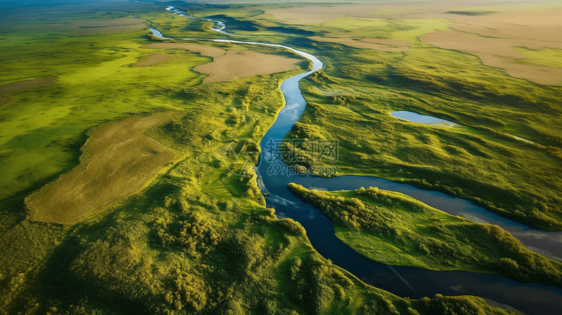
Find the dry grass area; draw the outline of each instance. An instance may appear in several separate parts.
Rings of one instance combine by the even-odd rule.
[[[364,17],[373,17],[373,14],[369,12],[378,8],[379,6],[375,4],[351,4],[349,5],[319,6],[285,8],[266,10],[265,13],[271,15],[276,19],[288,24],[309,25],[314,25],[336,19],[341,16]]]
[[[215,59],[213,62],[197,66],[194,69],[195,71],[209,75],[204,82],[221,82],[257,75],[263,75],[287,71],[297,68],[297,64],[302,61],[300,59],[283,57],[275,55],[261,53],[250,51],[240,51],[232,50],[227,52],[224,56]]]
[[[551,9],[553,7],[561,7],[554,2],[549,2],[540,3],[531,1],[513,2],[475,1],[470,2],[432,1],[400,1],[392,2],[330,5],[284,8],[266,10],[265,14],[271,15],[276,19],[288,24],[307,25],[314,25],[334,20],[343,16],[365,18],[370,18],[374,17],[396,19],[446,19],[454,22],[453,28],[466,24],[470,26],[479,26],[481,30],[493,34],[509,34],[542,40],[550,39],[558,31],[558,36],[562,36],[559,30],[561,13],[559,8]],[[543,34],[535,34],[523,25],[531,25],[542,28]],[[453,14],[447,12],[495,12],[491,14],[479,15],[461,14]],[[499,30],[496,26],[500,26]]]
[[[418,36],[421,40],[439,48],[457,50],[473,54],[479,57],[485,65],[503,69],[510,75],[514,77],[526,79],[541,84],[562,86],[562,69],[558,68],[539,65],[525,64],[517,61],[528,59],[527,57],[515,50],[515,47],[524,47],[534,50],[540,50],[546,48],[562,49],[562,41],[552,41],[554,42],[523,39],[505,39],[484,37],[457,31],[449,30],[451,31],[438,31]]]
[[[1,98],[0,96],[0,107],[1,107],[9,103],[10,99],[7,97],[2,96]]]
[[[432,19],[449,20],[451,30],[420,35],[420,39],[438,48],[456,50],[478,56],[485,65],[502,69],[511,76],[545,85],[562,86],[562,69],[551,66],[562,62],[554,52],[546,57],[533,54],[536,60],[518,52],[515,48],[522,47],[531,50],[562,49],[562,3],[558,2],[492,2],[488,1],[464,3],[458,3],[446,1],[428,1],[426,2],[402,2],[299,7],[269,10],[265,12],[277,19],[290,24],[315,25],[338,19],[343,16],[363,18],[408,19]],[[357,48],[367,48],[388,51],[409,51],[409,46],[402,43],[392,48],[391,40],[371,39],[353,39],[351,34],[341,36],[335,35],[328,37],[309,37],[316,41],[338,43]]]
[[[523,39],[541,41],[547,41],[562,42],[562,8],[557,9],[547,10],[505,11],[498,12],[488,15],[475,16],[449,15],[445,17],[455,22],[451,27],[456,30],[473,33],[489,37],[516,39]]]
[[[47,78],[42,78],[29,80],[10,83],[8,84],[0,85],[0,95],[11,94],[16,93],[30,89],[42,87],[50,85],[56,82],[57,78],[49,77]]]
[[[319,6],[297,7],[266,10],[265,13],[271,15],[276,19],[288,24],[307,25],[314,25],[338,19],[343,16],[363,18],[371,18],[375,17],[399,19],[416,18],[444,18],[443,13],[448,11],[459,10],[459,4],[453,4],[443,1],[400,1],[398,2],[368,3],[358,4],[346,4]],[[471,2],[469,6],[480,6],[484,7],[493,6],[494,2],[480,2]]]
[[[437,47],[465,52],[478,56],[485,65],[502,69],[511,76],[529,80],[539,84],[547,85],[562,86],[562,72],[561,68],[550,66],[560,62],[555,53],[549,55],[549,60],[535,60],[516,51],[517,46],[532,50],[562,49],[562,2],[535,2],[531,1],[515,2],[478,1],[469,3],[442,1],[404,2],[356,4],[286,8],[265,11],[275,18],[290,24],[315,25],[345,17],[397,19],[418,19],[449,20],[451,30],[420,35],[420,39]],[[357,48],[368,48],[389,51],[408,51],[408,45],[398,45],[393,49],[391,43],[375,39],[352,39],[353,34],[335,35],[328,37],[311,37],[310,39],[318,41],[338,43]]]
[[[163,54],[153,54],[148,57],[141,60],[134,64],[133,66],[138,67],[143,67],[150,66],[158,64],[163,63],[170,59],[171,58],[167,55]]]
[[[225,50],[215,47],[201,45],[191,44],[166,43],[153,43],[146,46],[146,48],[157,49],[182,49],[189,50],[193,52],[196,52],[204,56],[214,57],[214,58],[223,56],[226,53]]]
[[[348,37],[325,37],[313,36],[308,38],[315,41],[337,43],[346,45],[352,47],[364,49],[372,49],[384,51],[400,52],[404,52],[408,51],[410,47],[410,43],[405,41],[398,41],[389,39],[367,38],[358,40]]]
[[[149,129],[161,123],[166,118],[163,116],[151,117],[135,117],[109,123],[91,130],[89,139],[84,146],[80,165],[26,198],[26,205],[31,211],[32,220],[67,224],[71,224],[118,199],[128,196],[137,191],[165,165],[175,159],[176,153],[144,134]]]

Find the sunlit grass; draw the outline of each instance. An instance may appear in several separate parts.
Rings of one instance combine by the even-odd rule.
[[[541,65],[550,67],[561,68],[562,66],[562,50],[554,49],[531,50],[524,47],[516,47],[515,50],[521,53],[530,59],[526,60],[522,60],[519,62],[537,65]]]
[[[562,264],[543,257],[526,248],[510,234],[498,227],[477,223],[439,211],[403,194],[371,188],[352,191],[324,192],[309,189],[290,183],[289,189],[304,200],[311,203],[328,215],[334,224],[336,236],[358,252],[374,261],[391,265],[404,266],[436,270],[458,270],[499,274],[525,281],[534,281],[561,286]],[[518,267],[511,270],[512,261]]]

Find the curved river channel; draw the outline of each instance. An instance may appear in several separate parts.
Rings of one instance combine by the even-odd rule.
[[[549,233],[533,229],[490,212],[468,201],[439,192],[421,189],[410,185],[393,182],[375,177],[345,176],[330,178],[281,174],[270,174],[270,166],[279,162],[269,158],[270,140],[282,140],[302,114],[306,106],[306,102],[301,93],[298,83],[301,79],[321,69],[323,65],[319,59],[308,53],[282,45],[221,39],[197,39],[203,40],[278,47],[289,50],[311,61],[313,66],[312,70],[292,77],[282,82],[281,88],[286,104],[260,143],[263,155],[255,169],[258,175],[258,183],[263,192],[269,193],[266,199],[268,206],[275,208],[278,217],[289,217],[301,223],[306,230],[311,243],[320,254],[334,263],[352,273],[364,282],[402,297],[419,298],[427,296],[431,297],[438,293],[445,295],[475,295],[513,307],[527,314],[548,315],[558,315],[562,313],[562,289],[535,283],[523,283],[500,276],[485,274],[455,271],[433,271],[415,268],[401,267],[393,267],[371,261],[353,250],[335,236],[332,222],[321,211],[302,201],[287,189],[287,185],[292,182],[311,188],[326,190],[347,190],[370,186],[406,194],[433,207],[454,215],[458,215],[474,221],[499,225],[524,243],[527,247],[551,257],[562,257],[562,233]],[[169,6],[167,10],[175,14],[191,17],[184,12]],[[224,24],[213,21],[220,29],[212,29],[227,35]],[[152,29],[154,36],[165,38],[158,30]]]

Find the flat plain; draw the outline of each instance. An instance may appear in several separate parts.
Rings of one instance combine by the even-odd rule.
[[[150,179],[167,164],[172,165],[177,153],[143,134],[150,129],[162,123],[165,118],[157,117],[140,118],[134,117],[119,121],[113,122],[91,130],[87,141],[82,150],[80,163],[71,171],[62,175],[56,180],[26,198],[26,205],[31,212],[31,220],[66,224],[74,223],[104,206],[138,191]]]
[[[288,71],[297,68],[297,64],[303,60],[293,58],[289,58],[268,54],[259,53],[251,51],[242,51],[230,50],[224,55],[213,60],[213,62],[197,66],[193,70],[210,75],[204,80],[207,82],[220,82],[233,80],[239,78],[248,77],[258,75],[265,75],[275,73]]]

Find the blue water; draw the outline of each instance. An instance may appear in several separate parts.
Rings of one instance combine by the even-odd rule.
[[[161,38],[165,38],[164,37],[161,32],[155,29],[151,28],[149,28],[152,32],[154,36]]]
[[[223,34],[230,35],[236,35],[226,31],[226,26],[223,22],[216,20],[205,18],[195,17],[188,14],[172,6],[167,6],[166,10],[176,15],[177,15],[190,18],[200,19],[209,21],[213,22],[214,26],[211,28],[212,30]]]
[[[412,122],[427,124],[433,124],[444,123],[450,126],[456,125],[453,122],[438,118],[426,115],[419,114],[414,112],[406,111],[396,111],[391,113],[392,116],[401,119],[406,120]]]

